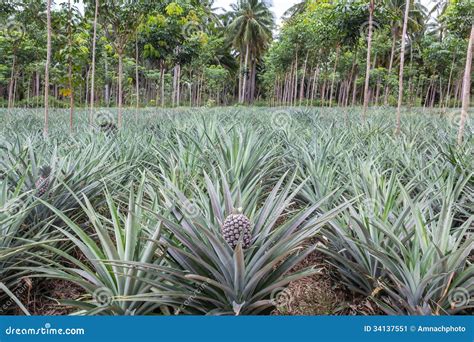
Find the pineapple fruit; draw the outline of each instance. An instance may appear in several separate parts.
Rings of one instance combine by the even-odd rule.
[[[239,241],[242,241],[242,245],[244,249],[250,247],[251,243],[251,229],[252,225],[250,220],[246,216],[242,214],[242,210],[240,207],[236,212],[228,216],[225,220],[222,226],[222,234],[225,240],[233,250],[236,247]]]
[[[37,196],[40,197],[44,195],[47,191],[50,185],[51,181],[50,176],[51,178],[51,167],[47,166],[45,166],[40,169],[39,176],[38,180],[35,182],[35,186],[37,191]]]

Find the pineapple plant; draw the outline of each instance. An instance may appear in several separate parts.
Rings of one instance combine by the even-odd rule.
[[[242,208],[238,208],[235,212],[227,217],[224,222],[222,226],[222,234],[224,238],[231,248],[235,249],[239,241],[242,241],[242,247],[245,249],[250,247],[251,243],[251,232],[252,224],[248,217],[242,214]]]
[[[165,214],[157,214],[168,232],[162,241],[167,247],[169,270],[158,268],[167,274],[170,281],[177,281],[170,292],[166,293],[175,304],[175,314],[240,315],[254,315],[271,311],[278,303],[275,299],[275,293],[293,281],[320,272],[314,265],[294,272],[294,267],[315,250],[308,242],[327,222],[343,211],[344,205],[322,214],[318,214],[320,203],[295,211],[290,208],[300,188],[294,186],[294,177],[283,176],[268,195],[263,204],[252,199],[242,200],[240,189],[232,192],[225,176],[222,172],[221,180],[216,182],[211,180],[207,174],[203,175],[207,189],[196,188],[192,194],[202,209],[197,215],[189,213],[184,205],[180,208],[180,203],[186,203],[186,196],[173,186],[174,194],[172,198],[168,198],[170,192],[161,193],[165,198],[165,203],[172,202],[176,204],[172,209],[166,209]],[[292,217],[282,224],[277,223],[283,215],[287,215],[290,210]],[[248,218],[239,210],[235,212],[236,207],[245,207]],[[154,265],[148,265],[149,272],[155,272],[159,269]]]
[[[37,192],[37,197],[42,197],[48,190],[51,183],[51,167],[49,166],[44,166],[40,168],[39,173],[39,177],[35,183],[35,187]]]

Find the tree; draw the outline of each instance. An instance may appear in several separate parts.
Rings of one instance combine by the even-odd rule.
[[[123,83],[123,60],[127,44],[132,36],[134,36],[139,25],[142,20],[144,15],[147,11],[148,1],[142,1],[122,0],[120,1],[107,1],[102,3],[101,11],[104,22],[106,36],[111,43],[118,57],[118,127],[122,128]]]
[[[90,107],[89,124],[92,125],[93,123],[94,108],[95,96],[95,78],[96,56],[96,50],[97,30],[98,16],[99,4],[99,0],[95,0],[94,20],[93,25],[92,55],[91,68],[91,88],[90,103]]]
[[[47,0],[47,54],[45,66],[45,74],[44,107],[44,134],[45,138],[48,134],[49,116],[49,70],[51,58],[51,34],[52,36],[51,27],[51,0]]]
[[[251,90],[255,85],[255,74],[256,63],[268,46],[272,38],[272,29],[274,25],[274,20],[273,15],[265,1],[257,0],[240,0],[232,6],[232,21],[228,28],[230,38],[235,48],[240,52],[242,83],[242,89],[240,95],[239,102],[242,103],[246,101],[253,102],[253,94]]]
[[[451,33],[463,38],[468,38],[468,43],[462,86],[461,99],[462,97],[461,114],[457,138],[458,145],[462,144],[464,136],[465,125],[468,119],[468,112],[470,99],[471,79],[472,60],[474,40],[474,24],[471,19],[474,18],[474,2],[467,0],[452,0],[446,8],[442,18],[442,22]]]
[[[398,135],[400,134],[401,126],[401,109],[403,97],[403,82],[404,70],[405,48],[405,38],[407,31],[408,20],[410,7],[410,0],[406,0],[403,28],[402,31],[402,37],[401,48],[400,59],[399,82],[399,87],[398,100],[396,120],[396,129],[395,134]]]
[[[371,50],[372,38],[373,24],[374,4],[374,0],[370,0],[369,9],[369,21],[368,25],[367,46],[366,71],[365,79],[364,92],[364,98],[362,118],[365,122],[369,101],[369,83],[370,79],[371,61]]]
[[[458,134],[457,141],[459,145],[462,143],[464,134],[465,125],[468,119],[468,112],[470,99],[471,77],[472,56],[473,52],[474,38],[474,25],[473,23],[471,30],[466,57],[466,62],[464,76],[463,81],[461,118],[459,128]]]

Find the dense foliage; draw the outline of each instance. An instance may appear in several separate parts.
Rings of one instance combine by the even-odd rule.
[[[50,72],[51,106],[60,107],[73,96],[76,104],[86,107],[91,101],[101,105],[153,106],[222,105],[259,100],[274,103],[296,104],[307,101],[314,105],[346,105],[363,103],[368,25],[368,0],[306,0],[290,9],[280,30],[276,30],[269,3],[257,0],[237,1],[229,12],[224,12],[215,8],[212,1],[177,0],[173,1],[68,1],[52,7],[52,56]],[[398,70],[401,53],[406,61],[404,104],[447,107],[460,105],[467,43],[474,15],[474,4],[468,0],[449,0],[431,3],[428,10],[424,1],[411,1],[406,35],[402,37],[405,0],[380,0],[375,2],[371,58],[370,102],[376,105],[396,105]],[[11,0],[2,3],[0,14],[0,54],[5,57],[0,63],[0,104],[5,107],[34,107],[43,105],[44,70],[46,55],[46,1]],[[93,23],[97,4],[97,28]],[[407,42],[401,52],[401,41]]]
[[[346,291],[370,299],[381,312],[405,314],[452,314],[473,312],[473,209],[474,180],[473,137],[471,133],[463,146],[455,146],[456,118],[449,119],[434,112],[414,112],[408,116],[401,138],[393,139],[393,116],[386,110],[371,110],[367,124],[347,124],[360,115],[359,111],[292,109],[230,109],[224,110],[141,110],[139,120],[134,119],[134,110],[124,112],[124,130],[112,131],[89,127],[85,112],[76,133],[71,136],[67,130],[66,109],[51,112],[50,137],[45,140],[41,133],[41,114],[32,110],[16,110],[14,119],[3,119],[0,131],[0,279],[2,312],[28,311],[29,298],[24,288],[31,280],[35,284],[31,290],[44,291],[42,285],[56,279],[77,288],[78,295],[59,302],[55,307],[71,306],[77,314],[252,314],[270,312],[289,283],[319,272],[315,265],[297,269],[296,265],[312,253],[321,253]],[[238,207],[252,224],[252,241],[246,250],[240,242],[233,250],[221,234],[222,222]],[[42,165],[51,167],[47,185],[37,183]]]

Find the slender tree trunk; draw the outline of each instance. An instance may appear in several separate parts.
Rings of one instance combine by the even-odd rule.
[[[44,137],[48,136],[49,128],[49,69],[51,57],[51,0],[47,0],[47,54],[45,66],[45,80],[44,103]]]
[[[379,97],[380,93],[381,83],[380,76],[379,78],[378,76],[377,81],[375,96],[375,105],[378,106],[379,104]]]
[[[69,115],[70,133],[73,133],[73,127],[74,105],[74,90],[73,85],[72,62],[72,15],[71,0],[68,0],[69,18],[68,34],[69,46],[70,49],[68,57],[68,78],[70,94],[70,104]]]
[[[294,89],[293,96],[293,102],[294,106],[296,106],[298,93],[298,50],[296,53],[295,69],[294,74],[294,86],[293,91]]]
[[[244,103],[247,96],[247,87],[248,69],[249,49],[249,45],[247,42],[246,49],[246,54],[245,58],[244,69],[242,85],[242,91],[240,103]]]
[[[322,88],[321,91],[321,105],[324,106],[325,104],[326,88],[326,86],[327,82],[326,77],[323,82]]]
[[[15,77],[16,59],[16,54],[14,51],[13,56],[12,67],[11,72],[9,85],[8,100],[8,109],[12,109],[13,105],[13,90],[15,81]]]
[[[165,73],[164,62],[162,59],[160,62],[160,79],[161,97],[161,107],[164,107],[165,105]]]
[[[346,98],[344,105],[345,106],[347,107],[348,105],[349,98],[349,94],[351,87],[352,83],[356,84],[355,83],[355,79],[354,78],[355,74],[357,57],[358,49],[356,49],[356,51],[354,53],[350,74],[347,87]]]
[[[463,140],[465,125],[468,118],[468,112],[470,99],[471,77],[472,56],[473,52],[474,36],[474,23],[471,28],[471,32],[468,46],[464,76],[463,81],[462,100],[462,104],[461,117],[458,134],[457,140],[458,144],[462,144]]]
[[[36,82],[35,89],[35,96],[38,97],[40,96],[40,73],[37,69],[36,73],[36,77],[35,84]]]
[[[85,91],[85,105],[87,106],[89,103],[90,95],[89,88],[89,84],[91,69],[86,67],[86,74]]]
[[[89,123],[92,127],[93,123],[95,94],[95,74],[96,52],[96,48],[97,28],[98,12],[99,4],[99,0],[95,0],[95,8],[93,28],[92,54],[92,62],[91,69],[92,67],[91,76],[91,89],[90,104]]]
[[[15,101],[17,92],[18,80],[18,76],[20,76],[16,73],[15,72],[13,79],[14,83],[12,99],[12,108],[16,107],[15,106]]]
[[[354,75],[353,84],[352,98],[351,102],[351,106],[354,107],[356,102],[357,94],[357,83],[358,71],[357,69]]]
[[[369,23],[367,43],[367,56],[365,81],[364,90],[364,100],[362,116],[363,121],[365,121],[367,113],[369,101],[369,83],[370,79],[371,61],[371,52],[372,36],[373,22],[374,4],[374,0],[370,0],[369,11]]]
[[[301,106],[304,96],[304,89],[306,73],[307,64],[309,55],[309,50],[306,55],[304,64],[303,69],[303,73],[301,79],[300,92],[299,97],[299,105]]]
[[[311,106],[313,106],[313,102],[316,95],[318,82],[319,76],[319,63],[316,67],[314,74],[312,91],[311,94]]]
[[[338,65],[340,48],[341,47],[337,46],[336,51],[336,56],[334,64],[333,72],[330,89],[329,106],[330,107],[332,107],[333,91],[335,80],[337,67]]]
[[[456,51],[453,56],[452,64],[451,65],[447,88],[446,92],[445,101],[445,108],[447,108],[449,104],[451,90],[452,78],[454,66],[455,64],[457,51]]]
[[[401,109],[403,98],[403,82],[404,70],[405,48],[405,38],[407,31],[408,20],[409,14],[410,4],[410,0],[406,0],[405,8],[404,19],[401,41],[400,63],[399,78],[399,89],[397,109],[396,125],[396,129],[395,134],[398,136],[401,130]]]
[[[394,59],[397,34],[397,30],[398,29],[394,28],[392,40],[391,54],[390,57],[388,73],[388,77],[390,80],[391,73],[392,75],[393,61]],[[384,101],[384,105],[387,106],[388,104],[389,86],[389,85],[388,81],[385,87]],[[404,37],[401,38],[404,39]]]
[[[110,93],[111,85],[109,84],[108,73],[108,63],[107,56],[105,56],[104,61],[104,67],[105,81],[105,92],[104,97],[105,95],[105,102],[107,107],[111,106],[110,105]]]
[[[256,85],[256,71],[257,61],[251,59],[251,74],[250,93],[250,97],[249,102],[253,103],[254,99],[255,99]]]
[[[180,98],[181,94],[180,90],[181,84],[180,79],[181,81],[181,65],[179,64],[176,66],[178,67],[177,74],[177,86],[176,91],[177,91],[176,101],[178,108],[180,105]]]
[[[243,72],[244,74],[243,65],[243,61],[242,54],[240,54],[239,59],[239,78],[238,95],[239,102],[240,104],[242,98],[242,94]]]
[[[430,109],[433,108],[435,100],[436,94],[436,82],[434,81],[431,94],[430,99]]]
[[[120,129],[122,126],[122,111],[123,91],[122,87],[123,69],[123,50],[121,46],[118,52],[118,104],[118,128]]]
[[[138,40],[138,33],[136,34],[135,47],[135,74],[136,80],[135,78],[136,88],[136,107],[135,114],[136,120],[138,120],[139,100],[139,75],[138,58],[139,60]]]

